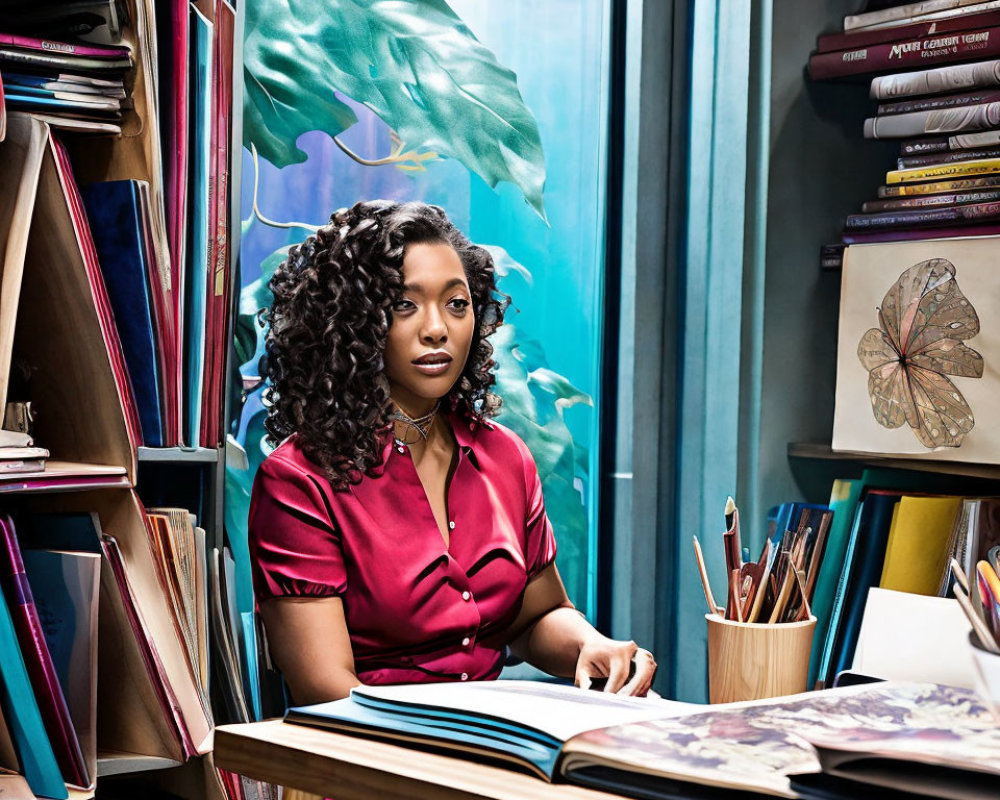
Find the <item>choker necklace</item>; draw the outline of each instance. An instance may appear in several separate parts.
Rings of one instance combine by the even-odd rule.
[[[397,407],[395,411],[389,416],[391,421],[400,423],[406,427],[415,430],[421,439],[426,441],[429,430],[437,414],[440,407],[440,399],[435,404],[429,413],[417,418],[411,418],[403,411]],[[418,440],[407,441],[393,434],[394,441],[398,445],[405,445],[414,443]]]

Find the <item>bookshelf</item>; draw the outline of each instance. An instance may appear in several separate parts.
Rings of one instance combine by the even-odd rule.
[[[834,479],[859,479],[869,467],[877,469],[893,490],[986,497],[1000,493],[1000,466],[935,460],[919,456],[897,457],[832,449],[842,270],[820,268],[820,247],[839,242],[844,219],[872,199],[899,155],[899,139],[875,140],[863,138],[863,120],[875,114],[876,103],[867,97],[871,74],[827,83],[809,80],[805,69],[817,35],[840,30],[845,15],[857,12],[861,3],[845,0],[816,4],[774,0],[765,9],[767,33],[752,58],[761,81],[762,131],[769,146],[762,148],[766,202],[753,208],[766,243],[760,292],[744,294],[744,317],[756,303],[762,310],[759,383],[742,378],[743,395],[759,396],[759,411],[747,428],[753,438],[753,459],[741,463],[742,497],[754,510],[755,542],[762,542],[765,509],[786,499],[827,505]]]
[[[226,86],[227,71],[240,75],[241,14],[225,0],[165,3],[122,0],[126,12],[121,41],[131,49],[132,65],[123,78],[128,97],[117,134],[71,134],[24,109],[7,109],[5,138],[0,144],[0,176],[8,190],[0,204],[0,389],[6,401],[30,402],[35,414],[32,438],[50,452],[43,472],[0,474],[1,512],[9,513],[19,551],[58,550],[68,570],[99,562],[86,588],[72,598],[77,625],[73,661],[59,662],[56,642],[27,654],[16,611],[13,628],[0,630],[0,734],[12,735],[16,759],[1,766],[23,771],[36,797],[66,797],[64,783],[90,786],[67,790],[76,799],[160,787],[186,799],[244,797],[238,783],[226,788],[211,762],[214,694],[209,698],[208,671],[225,667],[210,663],[212,609],[226,618],[225,575],[211,572],[212,555],[224,547],[226,374],[237,273],[239,180],[229,177],[241,126],[229,124],[240,87]],[[165,447],[136,446],[149,438],[149,407],[140,408],[125,326],[131,308],[114,305],[100,236],[94,236],[94,208],[87,209],[87,188],[126,181],[135,187],[135,217],[142,253],[139,273],[156,360],[157,420]],[[185,127],[172,92],[189,91],[186,60],[179,62],[163,46],[189,45],[189,14],[208,32],[217,82],[204,85],[203,128]],[[203,185],[171,171],[181,141],[204,152]],[[199,372],[184,370],[183,345],[200,326],[205,332]],[[70,780],[65,763],[76,748],[88,781]],[[59,679],[41,690],[33,663],[50,664]],[[66,698],[58,730],[44,700],[47,696]],[[193,250],[184,240],[188,229],[203,229],[206,251]],[[34,605],[51,620],[49,598],[34,591]],[[22,23],[0,10],[0,31]],[[180,218],[176,192],[193,197]],[[203,304],[184,302],[200,290]],[[211,147],[198,136],[211,128]],[[47,32],[48,41],[68,38]]]
[[[834,82],[812,82],[804,71],[818,33],[839,30],[844,16],[857,11],[858,3],[848,0],[811,4],[774,0],[770,10],[771,35],[768,50],[755,55],[769,70],[766,101],[769,113],[764,230],[766,239],[765,278],[762,294],[763,318],[761,395],[757,459],[743,471],[755,470],[758,491],[753,500],[759,510],[785,496],[822,502],[832,469],[869,465],[998,480],[1000,469],[994,466],[834,452],[830,447],[833,423],[841,271],[819,269],[819,247],[839,241],[842,221],[872,197],[898,156],[898,140],[865,140],[862,135],[862,121],[873,114],[875,103],[866,97],[870,76]]]

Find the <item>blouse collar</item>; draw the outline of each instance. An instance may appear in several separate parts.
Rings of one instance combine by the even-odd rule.
[[[479,471],[480,465],[477,453],[478,444],[477,440],[483,428],[493,431],[494,425],[488,421],[471,421],[453,411],[443,411],[442,414],[449,424],[461,455],[468,458],[470,462]],[[383,454],[383,463],[395,452],[401,452],[390,438],[385,447]]]

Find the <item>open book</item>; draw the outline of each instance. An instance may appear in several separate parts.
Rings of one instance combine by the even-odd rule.
[[[799,788],[793,776],[810,776],[809,786],[874,784],[941,798],[982,797],[981,787],[1000,777],[1000,725],[971,691],[927,684],[873,684],[752,702],[713,706],[625,698],[543,683],[501,681],[488,683],[356,687],[348,699],[288,710],[285,721],[423,746],[435,747],[519,766],[547,780],[562,780],[648,798],[727,796],[719,790],[749,791],[782,797],[820,796]],[[834,777],[824,774],[828,746],[840,744]]]

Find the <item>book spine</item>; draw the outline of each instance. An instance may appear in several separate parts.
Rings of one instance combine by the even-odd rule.
[[[949,149],[949,144],[948,137],[939,137],[932,139],[921,139],[909,141],[905,141],[900,144],[900,151],[902,155],[947,152]]]
[[[1000,235],[1000,225],[995,224],[951,227],[908,228],[844,233],[842,237],[843,242],[847,245],[901,241],[915,241],[935,239],[958,238],[965,238],[977,236],[995,236]]]
[[[964,14],[941,20],[926,20],[896,27],[879,28],[845,33],[836,33],[820,35],[817,39],[817,52],[828,52],[853,49],[879,43],[892,42],[915,38],[922,38],[930,35],[1000,25],[1000,11],[984,11],[977,13]],[[1000,9],[1000,0],[993,0],[983,6]]]
[[[895,210],[884,212],[849,215],[844,226],[844,231],[852,231],[887,228],[918,227],[959,224],[963,222],[973,223],[1000,218],[1000,202],[986,203],[927,209]]]
[[[1000,187],[1000,175],[986,175],[976,177],[911,184],[896,184],[879,187],[876,194],[880,198],[938,194],[942,193]]]
[[[872,81],[869,94],[873,100],[886,100],[896,97],[951,93],[1000,85],[1000,60],[992,60],[965,64],[957,64],[925,70],[874,77]]]
[[[862,213],[873,213],[901,209],[939,207],[966,204],[994,202],[1000,201],[1000,189],[965,192],[947,194],[911,196],[889,199],[867,201],[862,204]]]
[[[950,150],[972,149],[982,147],[988,147],[996,145],[1000,145],[1000,132],[996,131],[982,131],[977,133],[961,133],[957,135],[949,137],[948,141]]]
[[[962,131],[977,131],[994,128],[1000,125],[1000,103],[995,102],[947,109],[924,111],[868,118],[864,123],[864,137],[877,139],[897,138]]]
[[[845,32],[860,29],[902,21],[938,12],[951,10],[970,5],[975,5],[982,0],[922,0],[924,1],[895,6],[865,13],[845,16],[843,25]]]
[[[1000,159],[983,159],[972,161],[910,169],[889,171],[886,176],[886,184],[930,181],[928,180],[955,177],[969,177],[1000,172]]]
[[[127,47],[92,45],[85,45],[37,38],[4,33],[0,33],[0,44],[32,51],[36,51],[68,56],[74,56],[103,59],[131,59],[131,52]]]
[[[878,116],[884,116],[907,113],[945,109],[979,104],[1000,101],[1000,89],[985,89],[979,91],[932,97],[907,100],[879,105],[877,111]]]
[[[1000,146],[990,148],[981,148],[969,150],[959,150],[900,157],[897,161],[897,168],[902,169],[908,169],[916,167],[929,166],[973,160],[995,158],[1000,158]]]
[[[810,76],[815,80],[820,80],[923,65],[941,64],[1000,55],[1000,27],[990,28],[878,45],[859,49],[814,55],[810,57],[808,67]]]

